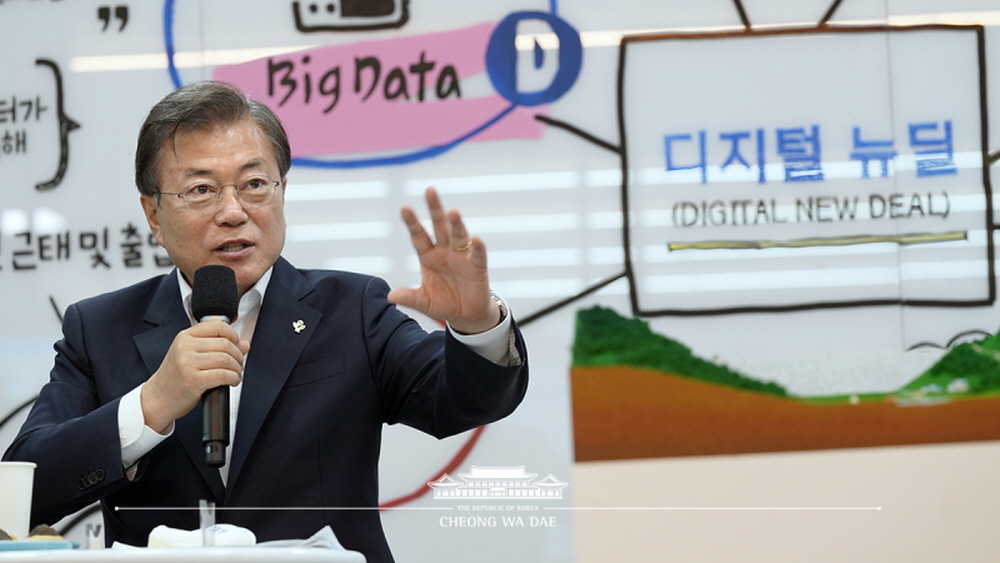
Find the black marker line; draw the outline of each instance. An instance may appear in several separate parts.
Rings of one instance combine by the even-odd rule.
[[[62,78],[58,65],[52,60],[40,58],[36,60],[36,65],[48,66],[53,72],[55,80],[55,86],[59,127],[60,147],[60,155],[57,170],[53,178],[47,181],[37,183],[35,187],[37,191],[47,191],[55,188],[62,182],[68,166],[69,154],[69,145],[68,136],[71,131],[77,129],[81,126],[65,114]]]
[[[843,0],[834,0],[834,1],[828,10],[824,15],[820,21],[818,22],[818,26],[825,26],[827,23],[833,16],[835,12],[838,8],[842,1]]]
[[[589,287],[583,291],[575,295],[557,302],[518,321],[519,326],[525,326],[538,319],[554,312],[582,298],[595,292],[624,277],[627,275],[623,272]]]
[[[601,147],[617,154],[621,154],[620,148],[609,142],[603,140],[595,136],[565,122],[542,115],[535,115],[534,118],[548,125],[563,129]]]
[[[750,22],[741,0],[734,0],[735,5],[744,28],[748,31],[753,27]]]

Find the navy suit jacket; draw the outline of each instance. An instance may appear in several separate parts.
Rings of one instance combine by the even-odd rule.
[[[279,257],[264,297],[246,366],[227,484],[205,463],[200,408],[177,420],[174,433],[140,460],[135,481],[130,481],[122,468],[117,421],[118,399],[150,377],[159,367],[176,334],[189,326],[174,274],[160,276],[108,294],[82,301],[68,308],[51,377],[4,459],[36,461],[31,525],[54,522],[100,499],[104,515],[106,540],[145,546],[150,530],[160,524],[191,530],[199,526],[197,509],[199,499],[211,499],[220,507],[270,507],[277,510],[218,510],[216,520],[250,528],[260,541],[308,537],[329,524],[346,548],[361,551],[371,562],[392,561],[377,510],[336,510],[340,507],[376,508],[378,501],[377,467],[383,423],[403,423],[442,438],[506,417],[521,402],[527,386],[526,352],[520,333],[514,329],[522,366],[502,367],[487,361],[441,330],[430,334],[386,300],[388,286],[378,278],[342,272],[298,270]],[[307,327],[299,333],[292,326],[300,320]],[[293,507],[319,507],[323,510],[297,510]]]

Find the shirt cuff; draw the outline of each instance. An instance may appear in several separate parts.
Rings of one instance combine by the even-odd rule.
[[[512,358],[517,355],[512,327],[512,317],[509,306],[502,297],[497,296],[502,302],[507,314],[497,326],[485,332],[471,335],[458,333],[448,326],[449,333],[456,339],[484,358],[499,365],[508,366],[512,364]]]
[[[173,433],[174,427],[173,422],[165,429],[164,434],[159,434],[144,424],[140,394],[142,386],[140,385],[122,397],[119,402],[118,415],[119,436],[123,467],[127,469],[134,465],[140,458]]]

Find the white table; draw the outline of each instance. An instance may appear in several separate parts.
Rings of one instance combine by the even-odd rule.
[[[365,563],[365,557],[361,553],[354,551],[304,547],[198,547],[194,548],[142,548],[120,549],[61,549],[0,552],[0,563],[17,562],[46,562],[65,563],[88,562],[117,562],[222,563],[272,563],[276,562],[291,563]]]

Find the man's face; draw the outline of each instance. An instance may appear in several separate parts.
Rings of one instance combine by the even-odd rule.
[[[150,228],[173,262],[190,283],[197,269],[208,264],[226,265],[234,269],[240,296],[249,290],[276,261],[283,247],[286,227],[283,211],[285,182],[281,182],[270,204],[259,208],[248,208],[240,202],[233,186],[223,187],[221,207],[206,215],[198,215],[189,211],[180,198],[163,194],[159,206],[152,196],[141,196],[141,202]],[[253,120],[245,120],[231,126],[217,126],[205,131],[179,132],[173,144],[168,143],[163,150],[158,172],[160,190],[164,192],[183,192],[185,188],[200,180],[213,182],[219,185],[238,184],[242,179],[255,174],[264,174],[277,181],[281,177],[272,147],[262,129]]]

